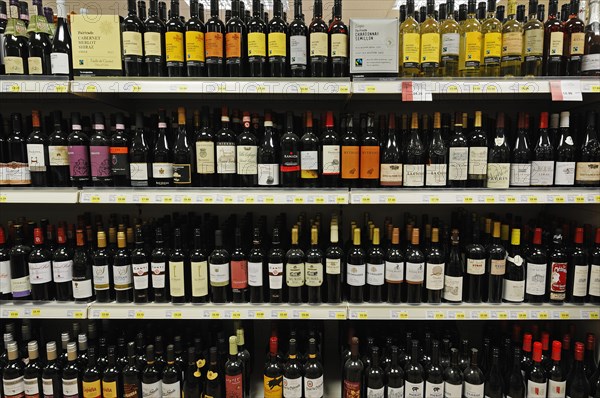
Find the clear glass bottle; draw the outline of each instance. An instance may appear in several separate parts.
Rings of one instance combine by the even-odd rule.
[[[522,71],[523,76],[532,77],[542,75],[542,70],[544,46],[544,24],[537,18],[538,0],[529,0],[529,16],[527,22],[523,27],[523,31],[522,56],[523,56]]]
[[[522,51],[522,34],[523,28],[521,23],[516,19],[517,5],[517,0],[509,0],[508,3],[507,8],[508,20],[503,24],[502,35],[503,33],[502,41],[501,76],[521,76]]]
[[[460,76],[465,77],[476,77],[480,75],[482,37],[481,24],[476,16],[476,0],[468,0],[467,18],[461,26],[459,64]]]
[[[435,0],[427,0],[427,17],[420,27],[421,40],[420,51],[421,70],[424,77],[435,77],[440,75],[440,26],[435,16]]]
[[[483,38],[482,53],[481,59],[483,63],[481,67],[481,75],[485,77],[496,77],[500,76],[500,64],[502,48],[502,23],[495,17],[496,5],[496,0],[488,0],[488,8],[487,17],[482,24],[482,34]]]
[[[414,17],[415,12],[414,7],[414,0],[407,0],[407,16],[405,21],[400,26],[400,52],[401,56],[400,61],[400,76],[405,77],[415,77],[419,76],[420,70],[420,28],[419,24]]]
[[[446,7],[447,17],[443,19],[440,25],[441,41],[441,57],[440,61],[441,71],[441,75],[445,77],[458,77],[459,72],[458,67],[459,59],[460,37],[460,28],[458,23],[454,18],[454,0],[447,0]]]

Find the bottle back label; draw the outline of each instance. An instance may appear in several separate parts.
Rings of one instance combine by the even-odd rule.
[[[427,33],[422,35],[421,36],[421,47],[420,52],[422,67],[438,67],[440,60],[440,33]]]
[[[550,300],[559,301],[565,300],[566,296],[567,269],[567,263],[551,262],[550,267],[551,278],[550,285]]]
[[[304,377],[304,396],[307,398],[320,398],[324,396],[324,379],[322,375],[317,378],[310,378]]]
[[[169,272],[170,292],[171,296],[176,297],[181,297],[185,296],[184,266],[184,262],[177,262],[169,261]]]
[[[277,32],[273,32],[268,34],[268,53],[269,57],[287,57],[287,52],[286,45],[287,37],[285,33]]]
[[[434,383],[426,382],[425,385],[425,397],[432,398],[443,398],[444,396],[444,383]]]
[[[450,147],[449,150],[449,160],[448,181],[466,181],[469,161],[469,148],[463,147]]]
[[[361,383],[357,381],[357,382],[350,381],[348,380],[344,380],[343,383],[343,391],[342,398],[353,398],[360,397],[361,391]]]
[[[385,279],[385,264],[374,264],[368,263],[366,268],[367,270],[366,280],[367,284],[375,286],[383,286]]]
[[[191,261],[191,273],[192,297],[204,297],[208,295],[208,265],[207,261],[197,262]]]
[[[286,266],[286,284],[290,287],[300,287],[304,285],[305,281],[305,263],[292,264],[288,263]]]
[[[534,382],[530,380],[527,380],[527,397],[530,398],[546,398],[547,394],[546,393],[546,383],[540,383]]]
[[[531,161],[531,186],[550,186],[553,184],[554,174],[554,161]]]
[[[556,162],[555,167],[555,185],[574,185],[575,177],[575,162]]]
[[[0,261],[0,294],[11,294],[11,280],[10,259],[5,261]]]
[[[215,147],[213,141],[197,141],[195,146],[196,148],[196,154],[197,174],[215,174]]]
[[[323,283],[323,263],[309,263],[305,263],[306,285],[313,287],[320,287]]]
[[[531,186],[531,163],[511,163],[510,168],[510,186]]]
[[[360,175],[359,173],[360,155],[360,146],[341,146],[341,167],[342,165],[341,174],[343,179],[358,179]]]
[[[102,385],[102,398],[117,398],[118,396],[118,391],[117,382],[104,382],[103,380]]]
[[[590,274],[590,278],[589,291],[590,296],[600,297],[600,264],[591,264]]]
[[[163,56],[162,49],[162,37],[161,33],[157,32],[144,32],[144,46],[145,56],[148,57],[150,56],[161,57]]]
[[[424,282],[424,271],[425,263],[418,263],[406,262],[406,280],[408,283],[417,284]]]
[[[447,382],[444,382],[444,394],[445,398],[462,398],[462,384],[457,385],[451,384]]]
[[[364,286],[366,281],[366,264],[360,264],[358,265],[354,264],[347,264],[347,283],[351,286]]]
[[[329,53],[328,50],[328,34],[323,32],[314,32],[310,34],[310,57],[327,57]]]
[[[380,150],[380,146],[360,146],[360,179],[379,179]]]
[[[306,37],[302,35],[295,35],[289,37],[290,43],[290,64],[293,70],[300,67],[306,67],[307,63],[307,44]]]
[[[596,183],[600,182],[600,162],[576,162],[576,181],[591,183]]]
[[[413,383],[406,381],[405,382],[405,397],[408,398],[423,398],[424,390],[424,382],[418,383]]]
[[[282,398],[282,392],[283,376],[272,378],[267,376],[263,376],[264,398]]]
[[[373,388],[367,387],[367,392],[366,397],[369,398],[384,398],[385,394],[385,388],[383,387],[375,389]]]
[[[68,146],[63,146],[52,145],[48,146],[49,158],[49,166],[69,166],[68,150]]]
[[[406,33],[402,35],[402,68],[418,68],[420,59],[420,33]]]
[[[445,263],[429,263],[429,261],[426,265],[426,289],[431,290],[442,290],[444,287],[444,277]]]
[[[125,56],[143,56],[142,33],[138,32],[130,31],[122,32],[123,50]]]
[[[462,300],[463,281],[463,277],[458,277],[446,275],[444,278],[444,285],[443,298],[448,301],[457,302],[461,302]]]
[[[78,380],[77,378],[71,379],[64,379],[63,377],[62,382],[63,398],[79,398],[80,394],[79,391]],[[98,395],[99,397],[101,394],[99,390]]]
[[[269,285],[270,289],[282,289],[283,281],[283,263],[268,263],[269,281]]]
[[[247,34],[248,46],[248,58],[259,57],[266,57],[266,35],[261,32],[251,32]]]
[[[148,281],[149,265],[146,261],[142,263],[132,264],[132,271],[133,277],[134,289],[138,290],[147,289],[149,284]]]
[[[565,398],[566,394],[566,381],[558,381],[550,380],[549,378],[548,382],[547,391],[548,398]]]
[[[215,264],[209,263],[210,282],[211,286],[218,287],[228,286],[230,278],[229,269],[229,263],[221,264]]]
[[[287,397],[294,398],[302,398],[302,377],[300,377],[293,379],[288,378],[284,377],[283,380],[283,396],[287,398]]]
[[[263,285],[263,262],[254,262],[248,261],[248,285],[258,287]]]
[[[215,58],[222,59],[224,54],[223,43],[223,34],[219,32],[206,32],[205,37],[205,57],[208,62],[208,58]]]
[[[89,170],[90,166],[89,159],[88,148],[85,146],[74,146],[68,145],[68,155],[69,159],[70,173],[71,177],[89,177]]]
[[[230,264],[231,264],[231,287],[234,289],[246,289],[248,286],[248,272],[247,261],[245,260],[237,261],[239,260],[232,260]]]
[[[545,295],[546,277],[546,264],[538,264],[527,262],[526,283],[526,293],[533,295]]]
[[[193,31],[186,31],[185,34],[186,56],[186,62],[205,62],[204,34],[203,32]]]
[[[572,295],[575,297],[584,297],[587,295],[588,281],[588,271],[589,269],[587,264],[585,265],[575,265],[573,275],[573,288]]]
[[[69,75],[69,55],[66,53],[59,53],[55,52],[51,54],[51,68],[52,74],[63,75]]]

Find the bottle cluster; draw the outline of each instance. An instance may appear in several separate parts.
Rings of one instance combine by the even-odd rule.
[[[600,230],[587,223],[583,226],[544,214],[527,222],[508,213],[504,218],[494,214],[478,216],[460,209],[452,213],[449,222],[426,216],[418,217],[407,213],[395,223],[389,216],[380,227],[366,213],[363,225],[351,221],[348,239],[344,242],[342,220],[334,214],[328,224],[318,213],[313,219],[301,213],[290,228],[285,214],[278,215],[270,228],[266,216],[255,217],[249,213],[242,217],[231,216],[221,222],[213,215],[179,214],[146,220],[110,217],[106,223],[98,216],[83,215],[75,225],[61,222],[54,226],[46,218],[38,224],[24,219],[10,222],[7,235],[0,227],[1,298],[7,300],[68,301],[186,303],[339,303],[345,300],[351,303],[473,303],[565,303],[600,303]]]
[[[480,397],[501,398],[505,397],[534,398],[598,397],[600,393],[600,371],[597,364],[595,335],[589,332],[582,341],[576,341],[575,330],[570,330],[563,334],[557,330],[540,332],[539,325],[533,325],[522,333],[520,325],[515,324],[512,333],[502,334],[488,326],[480,343],[452,330],[436,333],[428,329],[421,333],[410,331],[401,336],[388,333],[380,336],[373,333],[373,329],[363,331],[360,342],[353,329],[348,329],[348,342],[342,346],[343,379],[341,388],[342,396],[439,398],[446,397]]]
[[[16,333],[14,323],[7,324],[3,335],[4,350],[0,356],[0,373],[3,383],[4,397],[43,395],[47,396],[70,397],[74,396],[117,397],[127,396],[136,397],[224,397],[249,398],[249,383],[252,367],[251,355],[245,344],[244,330],[241,326],[235,327],[233,335],[228,338],[221,328],[207,338],[205,333],[193,332],[189,327],[183,333],[169,329],[151,335],[140,332],[135,336],[125,333],[116,333],[105,328],[103,332],[97,330],[95,324],[89,323],[87,333],[79,329],[79,323],[72,324],[72,330],[62,332],[58,341],[47,335],[32,337],[32,325],[22,322],[20,333]]]
[[[538,118],[522,111],[512,119],[501,111],[493,119],[477,110],[471,120],[468,113],[445,114],[379,115],[373,114],[338,114],[337,123],[331,110],[322,115],[305,112],[300,119],[292,113],[282,114],[267,112],[261,118],[257,113],[230,111],[225,107],[212,113],[207,109],[190,113],[181,107],[170,115],[164,109],[146,119],[141,112],[128,119],[121,113],[107,117],[100,112],[88,117],[76,112],[71,114],[69,128],[58,110],[44,118],[36,109],[24,124],[22,114],[12,113],[7,134],[0,134],[0,185],[22,186],[213,187],[409,187],[462,187],[513,188],[555,186],[600,186],[600,142],[598,138],[598,112],[588,111],[583,120],[567,112],[555,113],[541,112]]]

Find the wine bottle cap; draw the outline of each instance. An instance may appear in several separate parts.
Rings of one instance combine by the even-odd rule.
[[[411,244],[417,246],[415,245],[419,245],[419,228],[413,228],[412,231]]]
[[[117,237],[117,246],[119,249],[127,247],[126,246],[126,237],[124,233],[122,232],[118,232]]]
[[[564,350],[570,350],[570,347],[571,337],[568,333],[563,336],[562,345]]]
[[[434,115],[434,123],[433,128],[436,129],[440,129],[441,127],[441,113],[439,112],[435,112]]]
[[[40,126],[40,112],[37,110],[33,110],[32,113],[32,127],[35,128],[39,128]]]
[[[540,124],[539,128],[542,129],[547,129],[548,127],[548,112],[542,112],[540,115]]]
[[[272,336],[271,338],[270,336],[270,344],[269,342],[270,352],[271,354],[275,355],[277,354],[278,346],[278,339],[276,336]]]
[[[560,341],[556,341],[555,339],[552,344],[552,352],[551,357],[553,361],[560,361],[561,359],[561,353],[562,345]]]
[[[560,127],[563,128],[569,128],[569,120],[570,114],[568,111],[564,111],[560,113]]]
[[[85,243],[84,237],[84,233],[82,229],[77,229],[76,234],[76,245],[80,247],[83,247]]]
[[[235,336],[230,336],[229,339],[229,354],[232,355],[236,355],[238,354],[237,337]]]
[[[34,229],[34,245],[42,245],[44,242],[44,240],[41,228],[40,229],[39,227]]]
[[[413,112],[411,118],[411,129],[414,130],[418,130],[419,128],[419,119],[418,114],[417,112]]]
[[[588,351],[595,352],[595,345],[596,341],[595,337],[593,333],[589,333],[587,336],[586,341],[586,348]]]
[[[575,345],[575,351],[574,349],[575,356],[575,360],[578,361],[583,361],[584,359],[584,353],[585,349],[584,348],[584,344],[580,342],[576,342]]]
[[[579,227],[577,227],[575,232],[574,243],[577,244],[583,244],[584,230],[583,228]]]
[[[185,108],[183,107],[178,107],[178,124],[181,126],[185,126],[186,122],[186,117]]]
[[[434,243],[438,243],[439,241],[439,228],[432,228],[431,233],[431,242]]]
[[[509,237],[509,232],[510,228],[508,224],[502,224],[501,227],[501,240],[506,241],[508,241]]]
[[[549,337],[550,337],[548,332],[543,332],[541,338],[541,342],[543,351],[547,351],[549,348]]]
[[[532,348],[532,334],[528,333],[526,333],[523,338],[523,343],[522,348],[524,352],[531,352]]]
[[[312,112],[308,111],[307,111],[305,115],[305,118],[306,128],[312,128],[313,126],[313,119]]]
[[[542,352],[542,345],[540,342],[536,342],[534,343],[533,344],[533,357],[532,357],[534,362],[541,362]]]
[[[535,228],[534,232],[533,243],[535,245],[541,245],[542,241],[542,229],[540,228]]]
[[[326,116],[326,121],[325,125],[328,129],[332,129],[334,126],[334,119],[333,112],[331,111],[327,111]]]
[[[56,342],[52,341],[46,344],[46,356],[48,361],[56,360],[57,356],[57,351]]]

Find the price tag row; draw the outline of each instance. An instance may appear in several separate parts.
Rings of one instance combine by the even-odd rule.
[[[580,204],[589,203],[600,203],[600,195],[591,194],[587,195],[556,195],[552,194],[544,195],[539,194],[533,195],[480,194],[481,195],[451,195],[447,196],[437,195],[425,195],[420,196],[420,203],[435,204],[443,203],[460,204],[490,204],[494,203],[503,204],[527,204],[560,203]],[[408,192],[405,194],[401,193],[395,194],[351,194],[351,198],[350,203],[357,204],[392,204],[401,203],[405,204],[418,203],[418,199],[414,195]]]
[[[306,194],[302,195],[294,194],[281,194],[277,195],[253,194],[249,195],[245,194],[228,195],[224,194],[173,195],[157,194],[152,195],[136,194],[121,195],[115,194],[96,194],[82,193],[80,203],[136,204],[348,204],[348,194]]]
[[[156,316],[164,314],[164,319],[274,319],[346,319],[346,309],[334,310],[318,311],[302,309],[278,309],[270,310],[265,308],[264,310],[248,310],[244,311],[224,309],[220,310],[204,309],[206,310],[166,310],[160,314],[152,310],[132,310],[111,312],[111,310],[102,310],[92,309],[90,312],[90,318],[95,319],[130,319],[161,318],[161,316]],[[10,317],[18,318],[20,316],[16,310],[14,314],[4,311],[3,316],[7,318]]]

